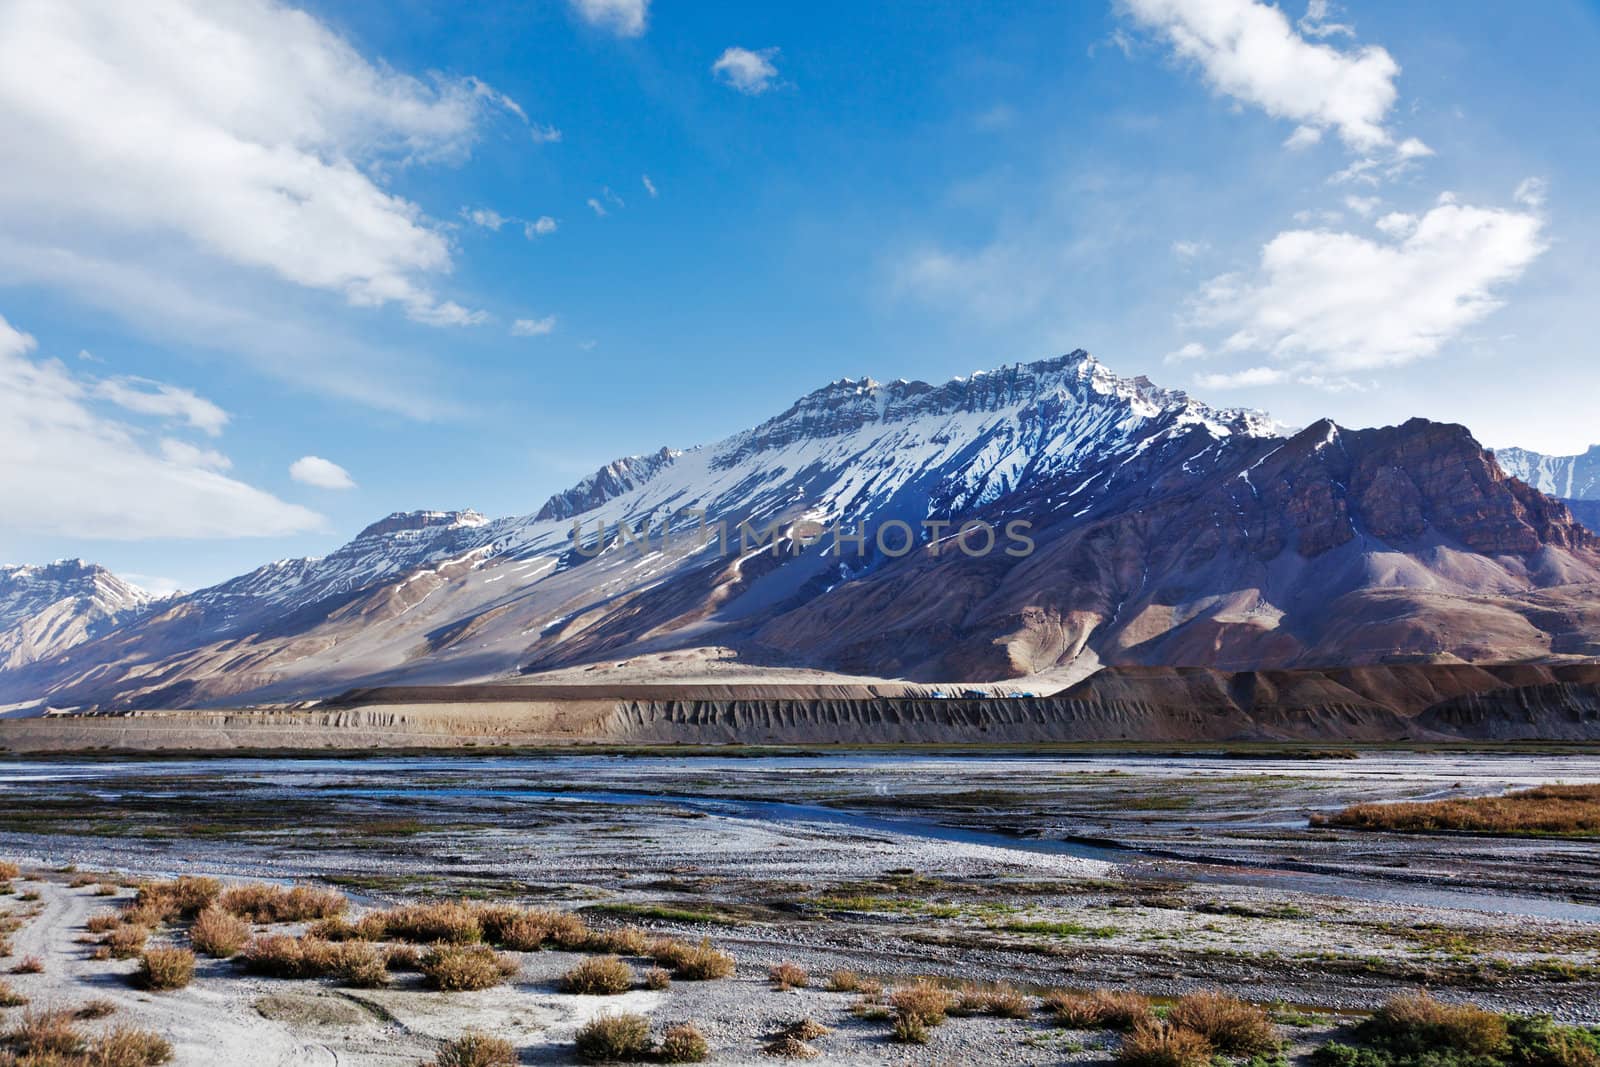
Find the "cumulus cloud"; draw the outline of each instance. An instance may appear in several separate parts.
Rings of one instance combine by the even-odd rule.
[[[549,215],[543,215],[538,218],[524,225],[524,235],[530,240],[553,233],[558,229],[558,221]]]
[[[97,411],[94,383],[73,375],[60,361],[35,358],[36,341],[0,317],[0,451],[7,459],[0,467],[0,498],[6,502],[0,520],[7,530],[72,537],[135,540],[166,537],[207,538],[288,535],[322,527],[321,516],[223,474],[229,463],[220,453],[168,438],[151,448],[139,427]]]
[[[778,71],[773,61],[779,54],[779,48],[751,50],[740,47],[728,47],[712,66],[713,75],[730,87],[749,95],[761,94],[772,88],[778,76]]]
[[[1278,7],[1253,0],[1122,0],[1122,7],[1140,23],[1164,37],[1177,57],[1198,67],[1215,91],[1298,125],[1288,141],[1292,147],[1305,147],[1319,139],[1321,131],[1331,129],[1352,149],[1368,152],[1393,143],[1385,122],[1398,93],[1394,84],[1401,68],[1386,50],[1376,46],[1342,49],[1320,40],[1307,40]],[[1299,29],[1321,39],[1349,29],[1326,21],[1327,5],[1314,5]]]
[[[474,225],[496,231],[502,228],[510,219],[491,209],[483,208],[473,209],[463,208],[461,213],[463,217]]]
[[[546,336],[553,332],[557,323],[554,315],[536,319],[518,319],[513,322],[510,332],[514,336],[525,337]]]
[[[152,270],[179,250],[208,262],[338,295],[359,306],[397,305],[418,322],[467,325],[480,317],[437,297],[429,280],[452,267],[449,241],[416,204],[384,188],[382,172],[410,164],[465,159],[487,110],[506,110],[525,119],[513,101],[474,78],[431,77],[427,82],[370,62],[315,17],[268,0],[216,4],[195,0],[151,0],[147,3],[75,5],[21,0],[7,4],[0,46],[0,143],[28,147],[10,155],[0,193],[0,229],[64,250],[101,256],[110,248]]]
[[[646,28],[650,0],[570,0],[572,9],[587,23],[622,37],[636,37],[642,35]]]
[[[313,455],[307,455],[295,461],[289,468],[290,477],[296,482],[317,488],[328,490],[348,490],[356,488],[356,483],[347,471],[339,465],[321,457]]]
[[[227,412],[214,403],[185,388],[138,378],[122,377],[99,381],[94,388],[95,394],[129,411],[141,414],[179,420],[213,437],[220,435],[230,418]]]
[[[1347,371],[1402,364],[1435,354],[1444,344],[1501,306],[1500,290],[1520,277],[1544,249],[1541,218],[1534,213],[1465,205],[1446,194],[1420,218],[1387,215],[1379,227],[1385,240],[1329,230],[1294,230],[1279,234],[1262,248],[1258,268],[1252,273],[1219,276],[1194,299],[1194,324],[1229,331],[1220,347],[1223,352],[1263,352],[1327,371]]]

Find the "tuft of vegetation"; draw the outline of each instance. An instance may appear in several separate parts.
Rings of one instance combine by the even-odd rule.
[[[173,1046],[158,1034],[130,1027],[117,1027],[92,1041],[87,1060],[87,1067],[158,1067],[171,1061],[174,1055]]]
[[[432,1063],[431,1067],[513,1067],[518,1061],[515,1048],[510,1041],[473,1031],[469,1031],[443,1047]]]
[[[667,990],[671,985],[671,975],[669,971],[659,966],[650,967],[645,973],[644,980],[646,988],[655,991]]]
[[[158,922],[193,917],[216,901],[222,892],[221,882],[214,878],[185,876],[172,881],[140,883],[133,906]]]
[[[868,985],[857,972],[838,968],[831,973],[826,987],[828,991],[852,993],[865,991]]]
[[[656,1051],[655,1058],[664,1063],[696,1063],[708,1060],[710,1053],[709,1043],[700,1029],[691,1021],[668,1026]]]
[[[783,961],[769,969],[769,979],[775,989],[785,991],[794,988],[806,988],[809,984],[809,976],[807,971],[799,965],[788,961]]]
[[[380,988],[388,985],[390,980],[389,955],[387,951],[372,944],[357,942],[337,945],[332,954],[331,971],[342,984],[355,988],[370,989]]]
[[[924,1045],[928,1043],[931,1036],[927,1022],[919,1016],[904,1012],[899,1012],[894,1015],[891,1027],[891,1039],[898,1043]]]
[[[242,954],[242,961],[247,972],[270,977],[293,979],[302,979],[320,976],[327,973],[332,964],[332,944],[312,938],[297,938],[286,935],[269,935],[255,938],[247,945]]]
[[[48,1065],[51,1056],[61,1059],[78,1056],[87,1050],[87,1040],[73,1026],[70,1014],[64,1010],[30,1011],[4,1036],[4,1044],[24,1062],[30,1058]]]
[[[225,959],[235,956],[249,943],[251,934],[249,925],[243,920],[217,906],[211,906],[200,912],[196,918],[190,931],[190,940],[196,950],[212,958]]]
[[[695,945],[669,938],[663,938],[650,942],[647,955],[672,971],[675,978],[691,981],[720,979],[730,976],[734,971],[735,964],[732,956],[713,947],[707,938]]]
[[[785,1035],[764,1046],[763,1050],[765,1054],[776,1057],[799,1059],[814,1059],[821,1055],[819,1050],[801,1040],[791,1036]]]
[[[520,969],[516,962],[483,945],[455,945],[441,944],[429,950],[420,962],[420,970],[431,987],[441,991],[468,991],[486,989],[503,983]]]
[[[596,1017],[579,1029],[575,1037],[576,1051],[582,1061],[594,1063],[621,1062],[640,1062],[650,1058],[652,1051],[648,1021],[644,1016],[636,1014],[603,1014]]]
[[[85,928],[89,933],[101,934],[109,932],[124,924],[123,916],[117,912],[101,911],[89,917],[85,923]]]
[[[80,1021],[86,1021],[95,1020],[107,1017],[115,1013],[117,1009],[115,1004],[109,1000],[98,998],[86,1002],[72,1012],[73,1018]]]
[[[586,995],[614,995],[626,992],[633,986],[633,969],[616,956],[602,956],[585,960],[565,973],[559,981],[561,992]]]
[[[890,995],[889,1002],[899,1016],[913,1018],[930,1027],[943,1024],[956,1001],[949,990],[927,979],[920,979],[910,984],[896,988]]]
[[[829,1028],[808,1017],[800,1020],[784,1028],[782,1035],[796,1038],[803,1041],[811,1041],[826,1035],[831,1032]]]
[[[36,955],[30,955],[21,958],[11,969],[11,973],[17,975],[36,974],[41,973],[46,969],[43,959]]]
[[[589,950],[628,956],[642,956],[646,954],[651,939],[647,932],[639,927],[630,925],[609,930],[597,931],[591,934],[585,947]]]
[[[1104,1029],[1128,1031],[1152,1019],[1152,1006],[1148,998],[1132,991],[1115,991],[1101,988],[1087,993],[1052,991],[1044,997],[1044,1007],[1053,1014],[1058,1025],[1072,1029]]]
[[[26,1005],[29,1001],[26,996],[18,992],[7,982],[0,980],[0,1008],[18,1007]]]
[[[1279,1037],[1266,1011],[1262,1008],[1215,990],[1204,990],[1183,996],[1170,1009],[1167,1019],[1172,1025],[1201,1034],[1216,1051],[1228,1055],[1246,1057],[1270,1052],[1279,1048]]]
[[[1367,830],[1422,832],[1447,831],[1508,835],[1600,836],[1600,784],[1582,785],[1547,785],[1486,797],[1455,798],[1422,802],[1370,803],[1352,805],[1332,815],[1312,817],[1312,825]]]
[[[264,924],[301,922],[331,918],[342,914],[348,907],[347,898],[338,890],[300,885],[289,887],[265,883],[254,883],[230,888],[221,893],[217,901],[224,910],[250,922]]]
[[[1204,1036],[1191,1030],[1160,1021],[1145,1021],[1138,1024],[1125,1035],[1116,1052],[1116,1061],[1126,1067],[1210,1067],[1214,1050]]]
[[[0,861],[0,883],[11,881],[21,876],[21,869],[19,865],[14,862],[8,861]]]
[[[1030,998],[1015,987],[1004,983],[989,986],[978,986],[963,988],[958,995],[956,1003],[952,1010],[955,1014],[970,1015],[986,1015],[1003,1018],[1024,1019],[1031,1016],[1033,1008]]]
[[[136,983],[146,989],[157,991],[169,991],[184,988],[192,981],[196,960],[193,952],[185,948],[164,947],[147,950],[141,957],[139,969],[135,977]]]

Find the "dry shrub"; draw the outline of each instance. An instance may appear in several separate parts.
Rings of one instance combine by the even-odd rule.
[[[135,977],[137,984],[146,989],[157,991],[168,991],[184,988],[192,982],[195,966],[195,957],[193,952],[187,949],[172,947],[150,949],[141,956],[140,968]]]
[[[100,883],[95,886],[94,891],[94,895],[100,897],[109,897],[117,895],[120,891],[118,886],[110,883]]]
[[[1147,998],[1135,992],[1097,989],[1087,994],[1063,991],[1053,991],[1044,997],[1045,1008],[1053,1013],[1058,1024],[1071,1029],[1108,1029],[1126,1031],[1151,1020],[1151,1004]]]
[[[385,986],[390,982],[388,953],[383,949],[371,944],[360,942],[338,944],[332,954],[332,972],[343,984],[356,988],[372,989]]]
[[[1370,803],[1352,805],[1333,815],[1313,817],[1313,825],[1396,831],[1459,831],[1518,834],[1593,834],[1600,831],[1600,784],[1580,785],[1548,785],[1510,792],[1499,796],[1459,798],[1420,802]]]
[[[644,1016],[636,1014],[602,1014],[580,1028],[575,1037],[577,1055],[585,1062],[636,1062],[648,1059],[652,1051],[648,1023]]]
[[[306,936],[332,942],[341,942],[353,940],[374,940],[378,938],[365,938],[358,924],[353,924],[341,915],[335,917],[319,920],[309,925],[306,931]]]
[[[1507,1020],[1500,1015],[1469,1005],[1442,1004],[1425,991],[1392,998],[1358,1028],[1357,1037],[1400,1054],[1423,1054],[1443,1047],[1471,1055],[1490,1056],[1504,1049],[1508,1038]]]
[[[1122,1040],[1116,1054],[1117,1062],[1128,1067],[1209,1067],[1212,1056],[1212,1048],[1204,1036],[1193,1031],[1158,1021],[1144,1021],[1132,1028]]]
[[[422,952],[415,946],[407,945],[386,946],[384,950],[387,968],[392,971],[421,972]]]
[[[650,968],[645,972],[644,981],[647,989],[658,991],[667,990],[671,985],[671,974],[664,968],[656,966]]]
[[[809,983],[809,976],[807,971],[797,964],[787,961],[783,961],[769,969],[769,978],[774,988],[781,991],[793,988],[806,988]]]
[[[331,889],[300,885],[288,887],[264,883],[254,883],[230,888],[222,893],[219,902],[223,909],[245,920],[264,924],[298,922],[330,918],[342,914],[349,905],[343,893]]]
[[[585,960],[564,974],[560,981],[560,990],[567,993],[593,995],[614,995],[624,993],[633,986],[633,969],[615,956],[603,956]]]
[[[21,1057],[75,1056],[83,1052],[86,1046],[85,1038],[73,1027],[70,1014],[64,1010],[36,1011],[29,1010],[7,1036],[7,1041],[15,1052]]]
[[[68,881],[69,888],[83,888],[94,885],[100,881],[99,876],[85,873],[76,875]]]
[[[691,981],[726,978],[733,973],[735,964],[732,956],[713,947],[707,938],[697,946],[670,939],[659,939],[650,944],[648,954],[672,970],[675,978]]]
[[[73,1011],[73,1018],[82,1021],[102,1019],[113,1014],[118,1010],[113,1002],[105,999],[94,999],[85,1003]]]
[[[831,973],[826,987],[828,991],[852,993],[862,992],[866,984],[858,973],[850,970],[838,969]]]
[[[219,907],[211,906],[199,913],[190,931],[190,940],[196,950],[212,958],[227,959],[237,955],[249,942],[251,935],[250,927],[245,921]]]
[[[587,947],[606,951],[606,944],[588,943],[595,937],[579,917],[572,914],[541,909],[522,908],[510,905],[491,905],[477,908],[474,913],[481,927],[483,938],[500,947],[520,951],[535,951],[548,943],[571,949]]]
[[[1279,1046],[1278,1036],[1265,1010],[1216,990],[1204,990],[1183,996],[1172,1006],[1167,1020],[1175,1026],[1191,1030],[1205,1037],[1214,1049],[1226,1055],[1247,1056],[1271,1051]]]
[[[146,926],[130,924],[118,927],[105,936],[104,945],[112,958],[121,959],[134,958],[143,952],[150,933]]]
[[[85,923],[85,929],[91,933],[101,934],[106,933],[122,925],[124,921],[121,914],[114,912],[102,911],[90,916]]]
[[[367,940],[391,939],[420,944],[472,944],[483,940],[483,930],[474,908],[460,903],[443,902],[434,904],[406,905],[363,916],[356,926]]]
[[[94,1041],[88,1058],[88,1067],[153,1067],[170,1062],[174,1055],[172,1046],[158,1034],[130,1027],[116,1027]]]
[[[587,946],[590,950],[629,956],[642,956],[646,954],[651,940],[647,932],[636,926],[625,926],[616,929],[593,932],[590,937]]]
[[[298,938],[286,935],[270,935],[252,939],[242,953],[242,960],[246,970],[251,973],[271,977],[294,979],[314,978],[328,973],[334,965],[334,944],[311,938]]]
[[[692,1021],[671,1025],[665,1030],[655,1057],[665,1063],[698,1063],[708,1059],[710,1052],[709,1043],[700,1029]]]
[[[185,876],[172,881],[143,883],[139,886],[134,906],[160,916],[161,921],[192,917],[215,902],[222,892],[221,882],[213,878]]]
[[[928,1043],[931,1037],[928,1025],[920,1016],[903,1012],[899,1012],[894,1015],[891,1030],[891,1039],[899,1043],[924,1045]]]
[[[11,969],[12,974],[21,975],[42,973],[45,969],[45,964],[42,958],[36,955],[28,955],[20,959]]]
[[[957,1014],[982,1015],[1016,1019],[1028,1018],[1032,1013],[1032,1004],[1029,998],[1015,987],[1001,983],[993,986],[963,989],[959,995],[955,1010]]]
[[[18,992],[7,982],[0,980],[0,1008],[6,1008],[23,1006],[28,1003],[28,997]]]
[[[515,1048],[510,1041],[477,1032],[470,1031],[445,1046],[433,1061],[432,1067],[513,1067],[518,1061]]]
[[[7,882],[21,877],[21,868],[16,863],[9,861],[0,861],[0,882]]]
[[[519,969],[516,963],[503,957],[487,946],[477,945],[453,945],[443,944],[430,949],[420,962],[420,968],[429,985],[440,991],[465,991],[486,989],[502,983]]]
[[[552,943],[563,949],[580,950],[586,946],[593,934],[581,917],[571,913],[551,911],[530,910],[529,914],[534,916],[547,927],[546,938]]]
[[[923,979],[893,990],[888,1002],[902,1016],[913,1017],[919,1020],[926,1026],[937,1026],[944,1022],[954,1002],[954,998],[948,990],[929,980]]]

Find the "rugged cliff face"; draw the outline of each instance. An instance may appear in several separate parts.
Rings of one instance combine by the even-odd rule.
[[[0,671],[19,668],[37,660],[54,656],[144,614],[157,599],[101,567],[73,559],[42,566],[0,566]]]
[[[113,626],[75,646],[0,672],[0,703],[43,699],[57,705],[156,706],[320,698],[355,686],[481,682],[562,667],[710,646],[732,649],[743,662],[934,682],[997,680],[1079,669],[1084,663],[1186,665],[1242,670],[1399,662],[1500,662],[1600,655],[1600,545],[1562,504],[1507,474],[1464,428],[1416,420],[1397,427],[1353,431],[1322,421],[1286,437],[1260,413],[1213,409],[1182,393],[1114,375],[1083,352],[942,383],[836,381],[754,428],[705,447],[616,461],[531,515],[491,521],[467,511],[391,515],[324,559],[282,561]],[[966,520],[1025,527],[1027,548],[1005,536],[972,553],[952,537]],[[860,550],[827,537],[808,545],[794,522],[867,532]],[[917,533],[916,545],[903,554],[873,536],[895,522]],[[740,523],[759,535],[776,528],[775,543],[741,541]],[[570,541],[573,519],[583,521],[585,541]]]

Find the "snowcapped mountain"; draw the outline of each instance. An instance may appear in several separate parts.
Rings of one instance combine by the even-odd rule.
[[[1239,666],[1374,662],[1390,656],[1505,659],[1582,653],[1600,638],[1600,612],[1587,607],[1600,576],[1597,544],[1559,504],[1508,478],[1464,429],[1419,421],[1382,431],[1349,431],[1324,422],[1288,438],[1262,413],[1216,409],[1145,380],[1119,378],[1082,351],[941,383],[838,380],[765,422],[712,445],[616,460],[530,515],[490,521],[470,511],[391,515],[324,559],[283,561],[172,602],[82,645],[0,672],[0,702],[47,698],[54,704],[160,705],[301,699],[363,685],[491,680],[549,668],[681,649],[724,648],[751,662],[935,680],[996,679],[1052,670],[1084,659]],[[965,521],[1025,536],[975,554],[954,535]]]
[[[155,599],[151,595],[102,568],[73,558],[42,566],[0,565],[0,669],[12,669],[68,649],[143,613]]]
[[[1581,454],[1565,456],[1551,456],[1518,448],[1495,449],[1496,458],[1507,472],[1546,494],[1568,500],[1600,500],[1600,444]]]

